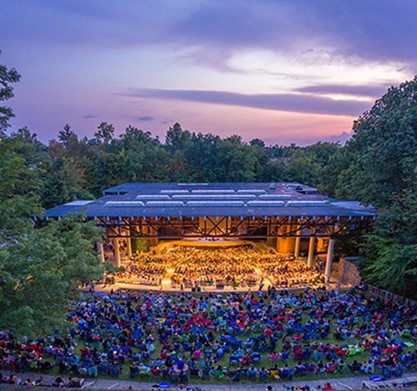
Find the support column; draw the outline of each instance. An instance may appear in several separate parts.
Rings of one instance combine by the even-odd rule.
[[[329,241],[328,249],[327,254],[325,269],[325,283],[328,283],[330,279],[332,265],[333,257],[334,253],[335,239],[331,238]]]
[[[131,238],[129,237],[127,237],[127,253],[129,260],[132,258],[132,249]]]
[[[299,236],[298,235],[295,239],[295,248],[294,255],[295,259],[298,259],[300,254],[301,237]]]
[[[312,267],[313,265],[314,250],[315,242],[315,236],[310,236],[308,253],[307,264],[308,267]]]
[[[97,242],[97,248],[100,258],[101,263],[104,263],[105,261],[104,251],[104,247],[102,242]]]
[[[120,248],[119,245],[119,239],[117,238],[114,239],[115,258],[115,265],[116,267],[120,267],[121,265]]]

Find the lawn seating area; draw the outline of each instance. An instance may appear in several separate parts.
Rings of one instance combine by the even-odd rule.
[[[10,332],[0,332],[0,369],[18,372],[35,372],[67,375],[85,378],[104,377],[145,380],[154,382],[187,383],[191,380],[213,383],[257,382],[300,379],[311,379],[364,374],[379,375],[387,379],[401,376],[404,372],[416,369],[417,309],[402,305],[394,306],[371,297],[359,288],[346,292],[307,289],[302,292],[294,293],[271,288],[261,295],[257,293],[216,293],[204,294],[133,291],[119,291],[107,293],[86,293],[73,305],[68,314],[69,332],[31,340],[19,340]]]

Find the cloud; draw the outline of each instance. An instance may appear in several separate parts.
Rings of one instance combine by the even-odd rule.
[[[178,116],[178,120],[193,118],[196,129],[203,112],[233,112],[236,117],[226,114],[219,116],[217,127],[226,121],[231,129],[241,116],[241,107],[249,107],[271,111],[255,113],[261,116],[272,113],[271,126],[288,127],[283,111],[295,113],[294,117],[308,117],[297,113],[331,114],[336,122],[336,115],[356,116],[371,106],[371,99],[385,92],[385,83],[394,84],[412,77],[417,68],[417,52],[415,48],[417,0],[351,0],[347,1],[277,0],[125,0],[121,2],[97,0],[52,1],[48,0],[1,0],[2,20],[0,27],[1,45],[8,64],[17,68],[22,74],[13,103],[18,120],[28,114],[30,105],[37,106],[36,92],[41,85],[46,107],[54,107],[54,113],[42,116],[44,123],[50,122],[50,133],[70,114],[88,128],[89,119],[98,118],[89,113],[83,117],[85,110],[140,122],[150,128],[160,128],[165,116]],[[180,113],[167,106],[132,108],[123,100],[114,101],[111,91],[127,91],[132,86],[147,88],[130,92],[126,96],[150,99],[158,106],[161,98],[181,109]],[[205,105],[182,105],[182,101],[207,103]],[[204,122],[208,129],[215,115]],[[65,108],[58,119],[58,106]],[[37,118],[39,109],[32,112],[31,116]],[[155,121],[141,119],[154,115]],[[315,129],[321,129],[324,125],[317,122]],[[147,113],[140,118],[137,113]]]
[[[377,97],[381,96],[386,92],[389,87],[388,85],[381,86],[383,85],[376,86],[368,85],[312,85],[303,87],[297,89],[298,92],[306,93],[323,94],[336,94],[351,95],[371,97]]]
[[[279,111],[300,112],[314,114],[321,114],[357,116],[367,109],[368,104],[352,100],[337,101],[329,98],[303,94],[244,94],[221,91],[195,90],[176,90],[154,89],[140,89],[132,92],[120,94],[121,96],[169,100],[179,100],[214,104],[229,105]]]
[[[140,122],[146,122],[151,121],[155,119],[153,116],[149,116],[146,115],[142,116],[137,117],[137,121]]]
[[[349,132],[345,131],[340,134],[341,135],[328,136],[324,139],[329,142],[338,143],[341,145],[345,145],[348,140],[350,140],[353,134],[353,132],[351,131]]]
[[[149,0],[125,0],[122,7],[116,2],[93,0],[52,1],[48,0],[2,0],[2,23],[0,27],[0,35],[12,40],[37,43],[41,41],[60,44],[64,43],[68,46],[113,48],[130,47],[140,47],[144,45],[168,45],[191,49],[190,56],[207,56],[208,52],[223,53],[223,59],[242,49],[261,49],[279,52],[294,52],[313,49],[319,46],[333,48],[343,55],[355,55],[366,59],[390,61],[417,62],[417,51],[411,49],[415,46],[417,2],[413,0],[392,1],[388,0],[355,0],[345,1],[323,0],[319,1],[303,0],[284,0],[280,1],[264,0],[255,1],[249,0],[194,0],[159,1]]]

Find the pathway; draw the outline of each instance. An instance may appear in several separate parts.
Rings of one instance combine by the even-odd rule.
[[[364,383],[377,388],[384,385],[384,382],[369,382],[369,376],[356,376],[358,377],[337,378],[314,380],[298,380],[290,382],[272,382],[261,384],[233,384],[229,385],[211,384],[188,384],[188,388],[198,387],[203,391],[227,391],[254,390],[258,391],[265,390],[268,385],[272,386],[273,391],[279,391],[298,386],[302,387],[307,385],[311,388],[320,385],[322,389],[328,381],[336,391],[343,391],[362,390]],[[158,387],[158,382],[147,383],[130,380],[106,379],[86,379],[82,388],[86,390],[133,390],[142,391],[163,390]],[[408,383],[417,383],[417,372],[406,373],[402,378],[392,379],[388,382],[385,382],[385,387],[393,384],[402,385]],[[41,376],[39,373],[35,374],[27,374],[17,373],[16,375],[23,379],[29,378],[33,380],[37,379]],[[46,375],[42,375],[44,380],[45,384],[51,384],[57,376]],[[175,391],[179,389],[179,385],[172,385],[168,390]],[[0,389],[7,386],[0,383]],[[417,389],[414,387],[407,387],[407,389]],[[66,376],[63,380],[69,380]]]

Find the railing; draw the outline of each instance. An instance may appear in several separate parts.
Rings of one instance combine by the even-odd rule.
[[[347,283],[353,285],[359,285],[360,281],[360,275],[356,265],[345,258],[345,259],[342,258],[339,262],[339,268],[335,274],[335,277],[339,278],[342,282]],[[386,302],[391,301],[398,304],[404,304],[410,306],[417,306],[417,301],[413,300],[377,287],[366,283],[367,291],[374,296],[380,298]]]
[[[392,301],[395,303],[400,304],[404,304],[410,306],[417,306],[417,301],[401,296],[374,286],[369,284],[366,284],[368,292],[377,297],[385,301]]]

